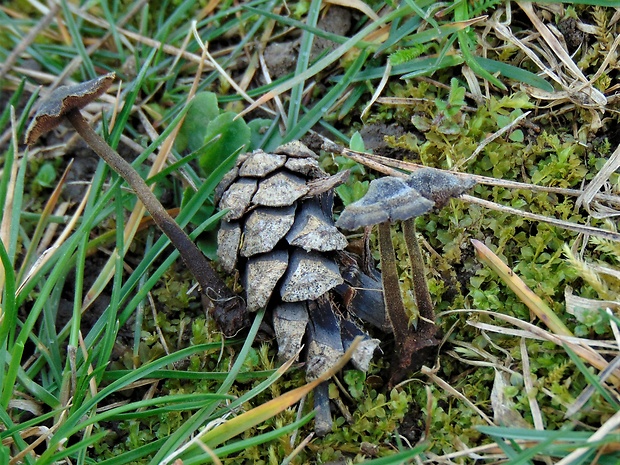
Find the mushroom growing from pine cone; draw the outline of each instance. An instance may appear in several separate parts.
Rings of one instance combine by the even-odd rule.
[[[74,85],[57,87],[41,103],[27,130],[26,144],[30,146],[43,134],[53,129],[66,119],[90,147],[115,171],[129,184],[150,214],[156,224],[168,237],[181,256],[183,260],[198,282],[203,293],[209,292],[208,297],[214,305],[216,311],[221,314],[233,314],[242,320],[246,312],[242,302],[228,289],[221,278],[215,273],[207,259],[190,238],[179,226],[162,205],[136,170],[98,135],[81,113],[81,109],[107,91],[115,79],[115,73],[110,73],[95,79]]]
[[[476,182],[459,178],[455,175],[431,168],[423,168],[415,172],[405,179],[388,176],[371,181],[368,191],[362,199],[347,206],[337,221],[335,226],[348,230],[353,230],[378,224],[378,235],[381,260],[381,276],[386,310],[394,334],[399,361],[392,366],[391,386],[397,383],[409,372],[418,368],[423,357],[423,351],[432,350],[438,343],[436,336],[437,331],[433,306],[425,276],[423,260],[415,234],[414,218],[428,212],[434,207],[443,207],[450,198],[458,196],[473,186]],[[402,221],[406,246],[410,260],[414,293],[419,317],[417,328],[412,330],[409,324],[409,317],[405,308],[400,289],[396,258],[391,236],[391,223]]]
[[[388,328],[379,282],[359,270],[354,259],[344,251],[348,244],[346,237],[335,227],[332,214],[333,188],[348,178],[348,171],[330,177],[320,168],[317,155],[301,143],[295,142],[279,147],[272,154],[259,150],[239,156],[236,167],[226,175],[216,190],[216,200],[220,209],[228,209],[218,233],[218,257],[223,270],[230,274],[239,272],[245,291],[248,311],[255,311],[264,307],[270,310],[280,358],[286,360],[296,356],[303,346],[307,379],[314,379],[340,358],[356,336],[366,336],[351,360],[357,368],[366,371],[379,341],[366,335],[360,326],[360,319],[366,319],[383,329]],[[327,387],[324,382],[315,393],[316,418],[315,429],[319,435],[331,431]],[[362,283],[365,289],[354,290]]]

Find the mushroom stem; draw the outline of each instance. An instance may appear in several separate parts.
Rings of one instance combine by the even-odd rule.
[[[420,318],[419,326],[421,325],[432,324],[435,320],[433,305],[425,276],[425,269],[423,259],[416,236],[415,218],[403,221],[405,241],[411,265],[412,274],[413,288]]]
[[[378,235],[381,260],[381,275],[384,294],[385,307],[394,333],[394,336],[400,358],[401,364],[405,361],[408,363],[411,355],[408,351],[409,346],[408,341],[411,337],[409,329],[409,319],[406,313],[400,289],[398,272],[396,262],[396,257],[392,241],[390,222],[383,222],[378,224]]]
[[[226,298],[232,296],[229,290],[215,273],[203,254],[188,236],[168,213],[134,168],[105,142],[91,127],[78,109],[68,111],[65,116],[88,145],[116,172],[130,185],[151,215],[156,224],[166,235],[179,252],[185,263],[197,280],[203,292],[214,291],[218,298]]]

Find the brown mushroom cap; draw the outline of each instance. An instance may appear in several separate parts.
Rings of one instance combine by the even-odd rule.
[[[44,133],[54,128],[60,124],[64,115],[74,109],[80,109],[106,92],[111,85],[115,78],[115,73],[113,72],[98,78],[74,85],[59,87],[49,94],[49,96],[43,100],[27,131],[25,141],[27,145],[31,145]]]

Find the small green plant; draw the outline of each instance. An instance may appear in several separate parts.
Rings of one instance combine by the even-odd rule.
[[[338,172],[346,170],[350,171],[349,179],[343,184],[336,187],[335,191],[341,200],[344,206],[346,206],[362,198],[366,193],[368,189],[369,183],[367,170],[364,166],[344,156],[336,156],[333,160],[337,167]],[[364,142],[359,132],[356,131],[351,137],[350,142],[350,148],[355,151],[364,152],[365,148]]]
[[[200,166],[204,175],[207,176],[228,157],[248,150],[253,136],[251,128],[246,124],[242,118],[238,118],[236,113],[229,111],[220,112],[216,94],[209,92],[199,92],[191,101],[183,124],[175,141],[175,148],[181,152],[187,149],[197,155]]]
[[[452,78],[449,93],[445,100],[439,99],[435,100],[436,109],[432,118],[421,114],[417,114],[412,117],[412,122],[417,129],[423,132],[427,132],[432,129],[442,134],[449,135],[453,135],[461,133],[464,124],[465,118],[462,108],[466,103],[464,98],[466,90],[465,87],[461,86],[456,78]]]

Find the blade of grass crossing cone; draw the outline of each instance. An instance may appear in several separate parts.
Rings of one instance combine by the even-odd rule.
[[[471,241],[476,251],[477,258],[497,273],[500,277],[529,309],[555,334],[559,335],[572,336],[571,332],[553,311],[550,307],[527,286],[502,260],[480,241],[473,239]]]
[[[329,379],[339,372],[351,358],[362,338],[357,338],[343,356],[335,365],[312,382],[283,394],[278,397],[236,417],[209,431],[201,438],[202,442],[212,449],[222,443],[265,421],[293,405],[299,401],[321,383]],[[183,460],[203,451],[196,446],[179,457]]]

